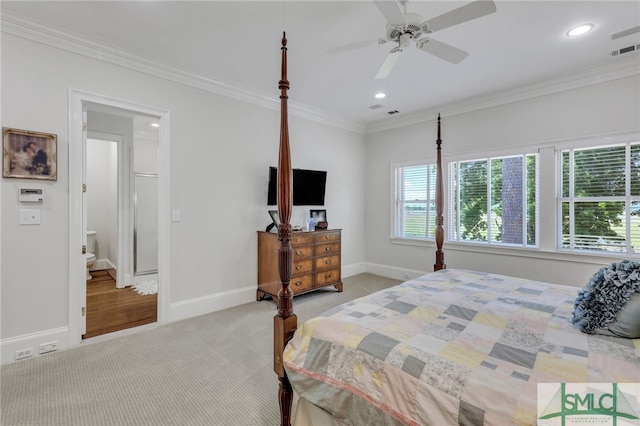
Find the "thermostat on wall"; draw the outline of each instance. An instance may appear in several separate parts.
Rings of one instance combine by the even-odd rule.
[[[43,189],[27,188],[20,188],[19,195],[19,201],[27,203],[43,203]]]

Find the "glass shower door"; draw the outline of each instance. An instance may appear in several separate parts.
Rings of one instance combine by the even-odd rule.
[[[157,174],[135,173],[134,186],[134,275],[144,275],[157,273],[158,263],[158,195]]]

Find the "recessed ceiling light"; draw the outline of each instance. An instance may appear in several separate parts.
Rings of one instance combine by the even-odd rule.
[[[377,99],[382,99],[386,97],[386,94],[381,92],[377,93],[376,93],[374,97]]]
[[[569,37],[574,37],[582,35],[590,31],[594,28],[594,24],[588,23],[586,24],[582,24],[573,28],[568,31],[567,31],[566,35]]]

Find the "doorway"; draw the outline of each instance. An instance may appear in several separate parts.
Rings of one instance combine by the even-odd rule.
[[[157,186],[139,185],[138,178],[142,169],[157,180],[157,118],[136,115],[132,116],[120,111],[116,114],[92,111],[90,108],[87,112],[87,128],[85,174],[86,189],[84,193],[85,198],[87,247],[86,320],[85,339],[147,324],[157,322],[157,292],[158,218]],[[146,272],[148,279],[140,281],[140,274],[136,267],[138,258],[143,258],[149,266]],[[93,129],[108,129],[122,133],[116,134],[98,132]],[[141,233],[146,244],[138,244]]]
[[[94,119],[108,117],[103,114],[97,116],[88,111],[87,116],[87,136],[84,148],[85,152],[84,191],[83,216],[85,224],[83,231],[87,236],[87,280],[89,285],[94,271],[107,271],[116,283],[116,288],[123,288],[128,285],[125,276],[128,268],[129,244],[127,237],[129,227],[127,211],[129,207],[128,178],[130,165],[129,156],[123,155],[129,151],[129,142],[125,135],[109,134],[90,130]]]
[[[153,123],[155,127],[155,173],[157,180],[156,213],[157,219],[155,252],[158,266],[155,277],[157,288],[157,300],[154,314],[156,322],[166,322],[168,308],[169,280],[169,166],[169,112],[76,91],[70,89],[69,154],[69,242],[70,299],[69,304],[69,348],[80,344],[87,327],[87,299],[86,262],[84,254],[77,248],[81,245],[87,247],[87,224],[84,187],[87,191],[85,165],[86,141],[91,132],[122,136],[125,142],[120,144],[122,148],[118,154],[118,246],[117,261],[115,265],[117,286],[132,292],[137,278],[134,269],[133,236],[134,218],[133,204],[134,160],[134,127],[143,123]],[[130,123],[131,133],[115,130],[113,123]],[[103,121],[101,126],[93,126],[98,115]],[[150,159],[147,151],[144,159]],[[128,154],[129,160],[121,160]],[[149,134],[149,128],[142,131]],[[126,143],[128,136],[130,143]]]

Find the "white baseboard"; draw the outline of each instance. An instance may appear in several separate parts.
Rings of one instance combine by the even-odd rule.
[[[108,259],[97,259],[94,264],[90,269],[92,271],[97,270],[112,269],[116,269],[116,265]]]
[[[169,322],[177,321],[218,311],[251,302],[256,301],[256,296],[257,286],[252,285],[236,290],[218,293],[174,303],[171,304],[169,310]],[[343,266],[341,272],[341,277],[346,277],[365,272],[365,263],[359,263],[353,265]]]
[[[423,275],[427,273],[427,271],[421,271],[409,269],[395,267],[391,266],[372,263],[365,263],[365,272],[386,277],[400,280],[405,281],[411,279],[416,278]]]
[[[173,322],[214,312],[251,302],[256,300],[257,285],[253,285],[231,291],[223,292],[169,304],[169,318],[168,322]]]
[[[236,290],[223,292],[169,304],[169,323],[218,311],[251,302],[256,301],[257,285],[251,285]],[[58,350],[68,349],[68,327],[63,327],[6,339],[0,341],[0,364],[7,364],[15,362],[15,352],[30,349],[33,357],[44,356],[39,354],[40,345],[56,341]],[[389,266],[362,262],[354,264],[343,266],[341,272],[343,278],[367,272],[382,276],[404,280],[422,275],[425,272],[397,268]]]
[[[54,343],[57,345],[57,351],[63,350],[68,348],[68,327],[59,327],[61,328],[52,329],[1,340],[0,343],[0,364],[4,365],[16,362],[15,356],[18,351],[30,350],[32,355],[23,359],[31,359],[36,357],[49,355],[49,353],[41,355],[39,353],[40,345]]]
[[[342,266],[341,271],[341,275],[343,278],[359,274],[365,272],[365,264],[366,263],[363,262],[359,263],[350,265]]]

